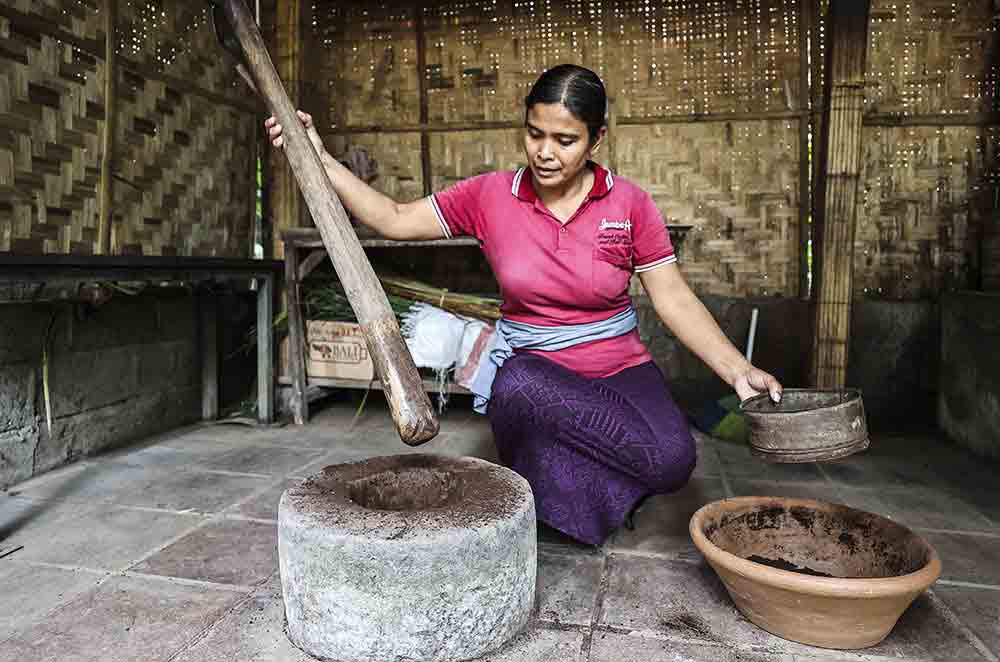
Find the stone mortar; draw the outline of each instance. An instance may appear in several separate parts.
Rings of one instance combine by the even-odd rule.
[[[502,646],[526,626],[533,607],[537,564],[535,510],[528,482],[510,470],[479,459],[409,454],[330,466],[282,494],[278,518],[279,560],[289,639],[298,647],[321,660],[341,662],[449,662],[479,657]]]

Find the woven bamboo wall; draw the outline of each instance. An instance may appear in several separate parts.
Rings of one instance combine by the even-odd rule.
[[[335,137],[338,150],[361,144],[389,168],[375,186],[408,198],[422,196],[420,157],[399,151],[418,147],[421,129],[429,134],[430,190],[489,169],[514,167],[522,161],[517,130],[527,89],[544,68],[567,60],[591,67],[602,76],[615,100],[613,150],[599,157],[653,193],[669,223],[693,225],[682,267],[699,292],[736,295],[799,294],[811,209],[808,154],[799,127],[809,120],[814,138],[820,136],[827,0],[692,1],[531,0],[406,3],[313,1],[309,80],[315,82],[322,132]],[[979,286],[1000,288],[1000,224],[997,220],[997,162],[996,39],[991,0],[874,0],[870,26],[863,169],[857,221],[855,296],[912,299],[934,297],[946,290]],[[418,60],[421,47],[426,65],[426,121],[421,124]],[[812,85],[801,85],[804,39],[799,29],[808,29]]]
[[[669,0],[663,2],[592,0],[527,0],[515,2],[475,1],[425,3],[421,10],[412,3],[312,2],[311,68],[307,75],[317,89],[330,91],[316,114],[335,151],[363,145],[383,167],[375,187],[408,200],[423,195],[419,147],[420,89],[417,66],[419,34],[424,48],[431,190],[438,190],[462,178],[498,168],[515,168],[524,162],[518,127],[523,119],[523,98],[541,70],[561,62],[576,62],[592,68],[604,78],[614,99],[619,125],[614,137],[615,169],[651,191],[669,222],[697,226],[687,243],[683,267],[700,292],[734,294],[798,294],[799,250],[799,112],[801,98],[797,0],[764,0],[752,2]],[[686,123],[691,114],[733,114],[734,122]],[[608,152],[598,155],[607,165]]]
[[[959,3],[948,0],[873,0],[870,25],[862,183],[855,248],[855,296],[910,299],[934,297],[942,291],[977,287],[981,278],[986,287],[1000,288],[1000,235],[997,231],[998,155],[997,35],[992,1],[980,0]]]
[[[255,188],[253,176],[255,119],[245,91],[220,53],[203,4],[170,0],[119,0],[116,44],[118,85],[116,146],[111,168],[115,176],[111,252],[117,254],[248,256]],[[0,246],[0,250],[21,253],[94,253],[97,247],[98,195],[104,110],[104,0],[13,0],[0,9]]]

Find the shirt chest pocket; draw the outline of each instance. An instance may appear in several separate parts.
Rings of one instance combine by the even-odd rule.
[[[626,291],[632,271],[632,242],[629,230],[606,230],[598,230],[592,252],[592,285],[594,294],[604,299],[613,300],[618,298]]]

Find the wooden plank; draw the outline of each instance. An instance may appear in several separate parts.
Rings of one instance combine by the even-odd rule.
[[[258,373],[257,377],[258,387],[258,421],[265,424],[272,423],[274,415],[274,393],[273,310],[274,278],[270,275],[260,279],[257,300],[257,341]]]
[[[309,418],[308,408],[305,359],[304,355],[305,337],[305,325],[301,308],[299,281],[299,266],[298,253],[294,246],[286,244],[284,251],[286,304],[289,334],[288,355],[288,368],[292,378],[292,389],[289,405],[295,425],[303,425]]]
[[[304,261],[302,259],[297,275],[300,282],[306,279],[312,272],[323,260],[327,258],[327,253],[325,249],[313,249]],[[295,248],[286,245],[285,250],[295,250]]]
[[[870,0],[840,0],[830,5],[825,83],[828,101],[823,124],[820,162],[824,180],[823,214],[813,240],[814,252],[818,260],[816,275],[817,307],[812,359],[812,382],[818,388],[843,388],[845,384],[850,337],[850,325],[853,291],[854,245],[857,210],[857,194],[861,170],[864,93]]]
[[[102,148],[99,196],[98,239],[97,254],[106,255],[112,253],[111,240],[111,230],[113,206],[113,188],[114,184],[112,166],[115,150],[117,107],[117,56],[115,48],[118,5],[118,0],[105,0],[105,37],[104,125],[102,135]]]
[[[449,239],[410,241],[411,240],[402,241],[377,238],[367,238],[359,239],[360,244],[364,247],[379,248],[413,246],[478,246],[478,240],[472,237],[458,237]],[[319,230],[315,228],[288,228],[283,231],[282,237],[285,242],[292,244],[299,248],[320,248],[324,246]]]
[[[339,388],[369,390],[382,390],[381,382],[376,379],[371,381],[334,378],[308,377],[308,387]],[[459,394],[471,394],[469,390],[453,382],[448,382],[443,390],[448,393]],[[443,391],[436,380],[422,380],[424,391],[430,393],[437,393]],[[291,385],[293,379],[289,376],[280,376],[277,382],[282,385]]]
[[[212,421],[218,419],[219,413],[219,345],[218,301],[210,292],[201,292],[199,296],[199,312],[201,361],[202,367],[202,421]]]

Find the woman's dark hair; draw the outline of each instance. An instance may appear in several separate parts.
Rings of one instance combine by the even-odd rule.
[[[561,103],[575,116],[587,125],[590,139],[594,140],[606,122],[607,98],[604,85],[596,73],[589,69],[574,64],[561,64],[544,72],[534,84],[525,100],[526,122],[528,111],[537,103],[549,104]]]

